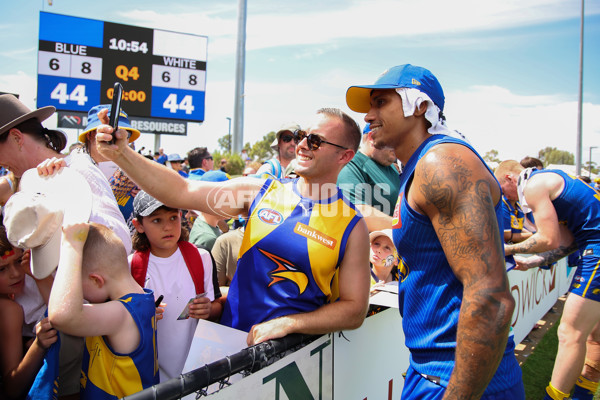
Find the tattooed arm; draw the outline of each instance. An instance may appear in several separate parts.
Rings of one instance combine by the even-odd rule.
[[[558,248],[528,257],[515,256],[516,270],[526,270],[544,265],[548,265],[574,252],[578,247],[571,232],[569,231],[567,227],[563,225],[559,225],[559,230],[561,234],[561,239]]]
[[[445,399],[477,399],[482,395],[495,372],[505,351],[511,318],[514,308],[514,300],[510,294],[502,250],[502,239],[498,226],[494,208],[500,197],[500,190],[496,182],[475,154],[464,146],[453,144],[443,144],[433,148],[418,162],[408,198],[409,203],[430,218],[453,272],[463,286],[463,297],[459,317],[456,341],[455,365],[444,396]]]

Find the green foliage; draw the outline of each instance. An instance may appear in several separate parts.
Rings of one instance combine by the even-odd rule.
[[[275,155],[275,151],[270,146],[276,136],[276,132],[272,131],[265,135],[262,139],[253,144],[246,143],[243,148],[251,158],[261,161],[271,158]],[[222,158],[230,159],[232,156],[230,150],[230,143],[231,143],[229,135],[225,135],[218,139],[219,151],[212,152],[215,161],[215,165],[218,165],[218,161]],[[242,166],[239,174],[241,174],[245,166]],[[237,172],[237,166],[233,167]],[[237,165],[236,162],[233,163]]]
[[[270,147],[272,143],[276,137],[276,132],[272,131],[264,135],[263,139],[257,142],[251,146],[248,142],[245,147],[249,149],[248,155],[253,159],[264,160],[271,158],[276,152]]]
[[[223,158],[227,159],[226,172],[232,177],[236,175],[241,175],[245,167],[245,163],[242,158],[239,154],[232,154],[228,152],[225,152],[216,151],[212,153],[213,159],[215,163],[216,168],[220,167],[220,160]]]
[[[484,160],[488,162],[495,162],[500,163],[501,161],[498,157],[498,151],[494,149],[491,150],[485,153],[485,154],[483,157]]]
[[[555,164],[574,165],[574,155],[567,151],[559,150],[554,147],[547,147],[544,149],[539,151],[538,158],[543,162],[544,166],[548,166],[550,164]]]
[[[584,168],[589,171],[591,166],[591,172],[595,174],[598,174],[600,170],[597,165],[594,161],[592,161],[590,162],[589,160],[584,163]]]
[[[230,152],[231,150],[231,139],[229,135],[225,135],[218,139],[219,150],[220,149],[225,152]]]

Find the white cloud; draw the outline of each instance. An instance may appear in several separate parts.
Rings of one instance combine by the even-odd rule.
[[[566,99],[558,95],[532,96],[517,95],[504,88],[477,86],[463,91],[448,92],[446,96],[446,112],[449,126],[465,134],[482,155],[493,149],[498,150],[500,159],[520,159],[526,155],[537,156],[538,152],[546,147],[555,147],[575,154],[577,139],[577,99]],[[600,105],[583,103],[583,153],[592,145],[600,141]]]
[[[36,109],[36,103],[35,101],[37,93],[37,77],[29,75],[22,71],[17,71],[16,73],[0,75],[0,87],[2,91],[11,93],[18,94],[21,101],[27,106],[32,109]]]
[[[530,26],[560,20],[580,17],[580,6],[578,2],[558,0],[491,0],[487,1],[471,0],[426,0],[417,2],[410,0],[371,0],[346,2],[343,6],[324,9],[319,2],[280,2],[275,13],[249,2],[247,12],[246,41],[247,51],[281,46],[300,45],[330,44],[337,40],[408,36],[418,40],[419,36],[444,33],[459,33]],[[154,28],[171,29],[210,36],[211,44],[210,52],[213,56],[234,52],[237,32],[237,8],[230,4],[213,8],[207,8],[195,12],[188,9],[164,13],[145,10],[136,10],[120,13],[133,23]],[[586,4],[586,15],[600,14],[600,3]]]

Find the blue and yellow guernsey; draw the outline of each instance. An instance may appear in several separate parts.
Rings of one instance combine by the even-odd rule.
[[[600,246],[600,194],[594,190],[591,186],[581,180],[571,176],[561,170],[545,169],[545,170],[533,170],[529,178],[530,179],[537,174],[548,173],[552,173],[560,175],[564,181],[564,188],[559,196],[552,201],[560,224],[564,224],[573,233],[576,243],[581,251],[586,249],[595,247],[597,253]]]
[[[457,329],[463,294],[463,286],[453,273],[434,228],[428,217],[414,210],[408,203],[405,196],[407,185],[412,179],[417,162],[435,145],[443,143],[455,143],[465,146],[478,155],[484,165],[485,163],[473,148],[461,140],[442,135],[432,135],[417,149],[403,169],[400,191],[393,222],[393,233],[394,243],[404,262],[400,275],[399,296],[399,308],[402,315],[406,346],[411,350],[410,364],[419,373],[439,382],[443,387],[447,385],[454,367]],[[521,380],[521,371],[514,354],[515,343],[511,334],[508,339],[504,355],[496,372],[486,390],[486,395],[501,392],[510,388]],[[499,200],[495,207],[499,228],[498,234],[502,237],[502,204]]]
[[[129,354],[121,354],[114,352],[103,336],[99,336],[86,338],[83,360],[81,383],[81,399],[117,399],[138,392],[159,382],[156,340],[156,327],[154,297],[153,292],[144,288],[145,294],[129,294],[119,299],[133,317],[140,332],[140,343],[136,350]]]
[[[249,211],[249,217],[239,254],[236,272],[231,283],[221,320],[222,324],[248,332],[252,325],[281,316],[312,311],[329,302],[335,301],[338,297],[338,273],[349,235],[356,224],[362,217],[351,202],[347,200],[338,188],[336,195],[324,200],[316,201],[300,196],[297,185],[298,179],[290,180],[267,180],[254,200]]]

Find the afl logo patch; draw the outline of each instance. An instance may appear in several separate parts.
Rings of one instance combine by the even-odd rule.
[[[260,220],[264,222],[265,223],[272,225],[278,225],[282,223],[283,222],[283,218],[282,214],[275,210],[266,208],[264,208],[259,210],[257,214]]]

